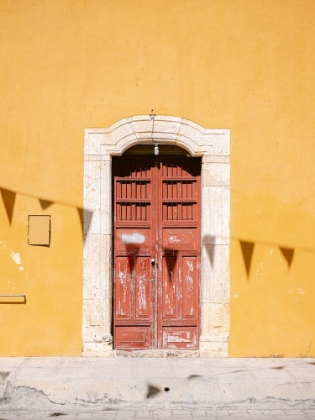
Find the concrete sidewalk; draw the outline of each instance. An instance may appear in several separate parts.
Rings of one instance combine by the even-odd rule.
[[[35,358],[0,358],[0,382],[3,386],[0,390],[0,410],[33,410],[37,408],[44,410],[111,410],[142,409],[146,410],[201,409],[303,409],[315,409],[315,359],[215,359],[193,358],[134,358],[128,357],[106,358],[79,358],[63,357]]]

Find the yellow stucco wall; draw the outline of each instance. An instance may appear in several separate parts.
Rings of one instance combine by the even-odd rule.
[[[150,112],[185,117],[207,128],[229,128],[231,133],[231,309],[230,356],[315,356],[314,331],[315,309],[315,242],[315,167],[314,162],[315,56],[313,47],[315,36],[315,2],[311,0],[123,0],[0,0],[0,133],[0,187],[17,192],[11,226],[3,202],[0,198],[0,293],[26,293],[27,304],[0,304],[0,355],[79,355],[81,351],[82,301],[82,236],[77,207],[82,207],[83,171],[83,128],[88,127],[107,127],[121,118]],[[50,248],[27,246],[27,218],[28,214],[52,214],[52,240]],[[246,272],[239,239],[255,243],[249,276]],[[290,268],[278,246],[295,250]],[[55,203],[43,211],[37,198],[50,200]]]

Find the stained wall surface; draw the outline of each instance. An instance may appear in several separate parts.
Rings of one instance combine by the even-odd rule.
[[[314,24],[315,4],[313,0],[197,0],[161,0],[157,2],[138,0],[75,0],[32,1],[0,0],[0,131],[0,186],[2,193],[0,200],[0,294],[26,294],[26,303],[1,297],[0,308],[0,355],[81,355],[82,303],[82,240],[81,219],[83,180],[83,137],[85,127],[107,127],[125,117],[153,112],[186,118],[208,128],[229,128],[231,133],[231,321],[229,355],[238,357],[261,356],[315,356],[314,332],[315,202],[314,132],[315,84]],[[50,214],[52,223],[50,247],[27,245],[28,214]]]

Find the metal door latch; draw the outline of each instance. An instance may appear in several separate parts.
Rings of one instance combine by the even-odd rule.
[[[153,258],[151,258],[151,263],[152,267],[156,266],[154,267],[158,268],[158,263],[154,261],[156,260]]]

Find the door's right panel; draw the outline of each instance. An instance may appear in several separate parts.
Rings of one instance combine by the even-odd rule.
[[[199,285],[200,281],[200,158],[165,158],[161,160],[160,169],[161,196],[159,201],[161,205],[159,228],[159,241],[161,245],[161,261],[159,271],[159,347],[171,349],[197,349],[199,340],[200,319],[200,289]]]

